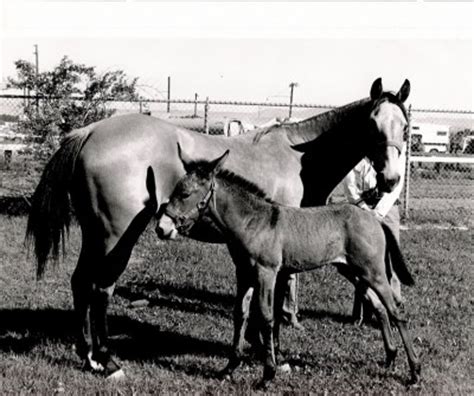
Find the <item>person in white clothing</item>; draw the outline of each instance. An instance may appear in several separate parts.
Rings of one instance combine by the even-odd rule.
[[[392,192],[388,193],[381,193],[378,191],[376,173],[369,159],[365,158],[358,163],[348,174],[343,181],[344,190],[347,201],[373,213],[378,219],[382,221],[390,228],[398,243],[400,240],[400,226],[399,199],[404,183],[406,156],[406,144],[403,144],[399,159],[399,166],[401,178],[398,184]],[[363,298],[356,289],[353,311],[353,318],[360,323],[370,318],[372,312],[369,304],[362,304]],[[400,283],[396,275],[392,272],[391,284],[393,289],[397,294],[401,301]]]

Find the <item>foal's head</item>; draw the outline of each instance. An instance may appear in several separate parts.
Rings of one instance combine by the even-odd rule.
[[[190,231],[193,226],[201,217],[206,211],[215,197],[215,179],[216,175],[221,169],[229,153],[228,149],[222,156],[212,161],[201,161],[195,162],[191,161],[181,149],[178,143],[178,153],[185,169],[186,173],[177,183],[164,212],[160,219],[157,227],[157,231],[160,238],[167,239],[174,239],[178,232],[185,235]]]
[[[408,118],[406,110],[403,104],[409,96],[410,88],[410,82],[406,79],[398,93],[384,92],[381,78],[375,80],[371,88],[370,95],[372,102],[372,109],[369,118],[369,138],[370,144],[368,156],[372,162],[377,173],[377,178],[379,189],[383,192],[389,192],[393,190],[400,180],[401,174],[401,170],[399,164],[399,158],[408,130]]]

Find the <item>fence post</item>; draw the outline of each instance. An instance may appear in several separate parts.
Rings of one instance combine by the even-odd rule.
[[[408,209],[409,211],[409,199],[410,185],[411,165],[410,161],[411,151],[411,141],[412,137],[411,130],[411,104],[408,110],[408,135],[406,141],[406,145],[407,145],[406,149],[405,170],[405,176],[403,206],[403,215],[405,219],[409,219]]]
[[[4,150],[4,159],[5,165],[7,170],[10,170],[11,166],[12,159],[13,153],[13,151],[11,150]]]
[[[209,97],[206,97],[206,100],[204,108],[204,126],[205,134],[209,134],[209,113]]]
[[[167,113],[170,113],[170,108],[171,90],[171,78],[172,77],[168,76],[168,80],[167,97]]]

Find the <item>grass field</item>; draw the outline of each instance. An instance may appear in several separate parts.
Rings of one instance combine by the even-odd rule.
[[[103,393],[126,394],[169,393],[242,394],[253,392],[253,385],[261,377],[262,365],[250,360],[239,369],[232,381],[215,379],[216,373],[225,366],[232,334],[232,309],[234,289],[234,271],[225,246],[204,244],[184,239],[173,242],[159,242],[150,228],[142,237],[127,270],[119,282],[110,312],[110,328],[113,347],[128,376],[123,381],[115,383],[82,371],[80,362],[73,350],[72,301],[69,284],[79,246],[79,230],[72,228],[68,255],[58,269],[48,271],[45,280],[37,283],[34,278],[34,267],[22,244],[26,218],[0,216],[0,285],[3,297],[0,304],[0,394],[96,394]],[[422,383],[416,388],[407,388],[408,369],[404,352],[401,347],[393,370],[388,371],[381,366],[384,356],[381,334],[372,326],[358,327],[349,322],[352,299],[352,287],[331,268],[302,275],[300,294],[301,321],[306,329],[304,333],[284,327],[282,334],[282,355],[292,368],[291,373],[280,373],[269,389],[272,393],[297,392],[323,394],[470,394],[474,392],[472,338],[473,300],[472,231],[426,230],[402,232],[403,249],[417,282],[415,287],[404,290],[415,347],[422,359]],[[145,298],[150,305],[133,308],[131,302]]]

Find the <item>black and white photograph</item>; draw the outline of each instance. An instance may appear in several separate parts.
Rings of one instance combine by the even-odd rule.
[[[474,4],[469,1],[291,1],[27,0],[1,0],[0,13],[0,394],[69,395],[107,394],[122,395],[178,394],[469,395],[474,393],[472,366],[474,179]]]

